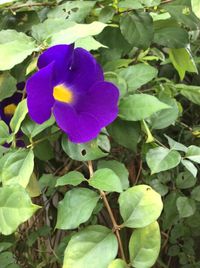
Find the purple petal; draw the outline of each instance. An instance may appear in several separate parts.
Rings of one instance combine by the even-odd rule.
[[[92,86],[88,92],[79,100],[75,107],[78,113],[81,113],[86,112],[90,114],[98,120],[100,127],[104,127],[111,123],[117,116],[118,112],[118,109],[117,105],[119,96],[119,91],[115,85],[109,82],[104,81],[106,82],[98,82]]]
[[[56,100],[53,111],[56,121],[58,125],[68,136],[69,140],[75,143],[82,143],[87,142],[97,137],[101,129],[96,119],[91,115],[87,113],[84,113],[78,114],[74,107],[60,102],[58,102]]]
[[[104,77],[103,72],[101,67],[97,62],[95,58],[87,51],[85,49],[79,48],[74,49],[74,53],[72,65],[70,69],[67,74],[66,84],[71,87],[76,91],[80,93],[84,93],[89,90],[89,89],[95,82],[104,80]]]
[[[62,83],[65,79],[67,70],[68,70],[71,64],[73,55],[74,47],[73,45],[57,45],[52,47],[51,47],[41,54],[41,55],[38,60],[38,68],[40,69],[45,67],[51,63],[54,62],[54,84]]]
[[[52,63],[38,71],[33,76],[29,78],[26,85],[27,97],[27,102],[29,113],[30,116],[32,120],[39,124],[40,124],[49,119],[51,115],[51,109],[53,105],[54,101],[53,94],[53,90],[52,79],[54,63]]]

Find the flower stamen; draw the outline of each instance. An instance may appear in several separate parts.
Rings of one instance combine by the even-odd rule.
[[[63,84],[62,84],[55,86],[53,89],[53,95],[54,99],[59,101],[61,102],[68,103],[72,103],[73,101],[73,95],[72,91]]]
[[[14,104],[10,104],[4,107],[4,114],[10,116],[12,116],[14,113],[16,109],[16,105]]]

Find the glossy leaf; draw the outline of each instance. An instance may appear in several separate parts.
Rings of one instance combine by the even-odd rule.
[[[60,186],[69,185],[67,184],[71,185],[76,186],[80,184],[82,182],[86,180],[83,175],[83,174],[77,171],[72,171],[64,175],[57,179],[56,185],[55,185],[56,187]]]

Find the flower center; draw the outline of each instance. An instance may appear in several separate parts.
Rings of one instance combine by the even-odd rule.
[[[12,116],[14,113],[16,109],[16,105],[14,104],[10,104],[4,107],[4,114],[8,116]]]
[[[58,85],[53,88],[53,95],[54,99],[62,102],[68,103],[72,103],[73,99],[73,94],[71,90],[64,85],[62,84]]]

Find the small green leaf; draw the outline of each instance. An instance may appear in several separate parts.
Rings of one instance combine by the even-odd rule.
[[[104,168],[96,171],[95,172],[92,177],[88,180],[88,183],[93,187],[100,190],[111,192],[122,192],[123,190],[122,185],[120,179],[116,174],[115,172],[108,168]]]
[[[79,39],[84,38],[90,36],[98,35],[107,25],[103,23],[96,21],[93,22],[89,24],[76,24],[66,29],[53,34],[51,38],[51,42],[50,45],[63,44],[69,44],[73,43]]]
[[[162,171],[163,171],[174,168],[175,167],[180,163],[181,159],[181,155],[176,151],[161,147],[156,147],[158,148],[151,149],[147,152],[146,156],[146,160],[148,165],[151,170],[151,174],[158,173]]]
[[[0,232],[5,235],[8,235],[14,232],[20,224],[24,222],[30,218],[36,211],[39,207],[39,206],[32,204],[30,199],[24,188],[19,185],[12,185],[10,186],[6,186],[2,188],[0,188],[0,217],[1,219]]]
[[[128,268],[127,264],[121,259],[117,259],[113,260],[109,265],[108,268]]]
[[[186,155],[185,157],[199,164],[200,164],[200,147],[194,146],[196,145],[191,145],[190,147],[189,145],[187,152],[186,151]]]
[[[98,163],[98,169],[107,168],[108,168],[114,171],[117,176],[118,176],[121,181],[121,182],[123,189],[127,189],[129,186],[129,181],[128,179],[129,173],[127,169],[124,164],[115,160],[111,160],[107,161],[103,160],[100,160]]]
[[[131,236],[129,244],[130,260],[133,267],[138,268],[148,268],[153,266],[157,259],[159,254],[161,242],[160,231],[159,226],[157,222],[154,222],[149,225],[143,228],[138,229],[133,232]]]
[[[131,91],[135,90],[139,88],[143,85],[147,83],[157,76],[158,71],[157,70],[157,69],[149,65],[143,64],[144,63],[140,63],[138,64],[124,68],[118,71],[119,75],[125,79],[127,83],[128,87],[128,90]]]
[[[176,204],[179,214],[180,218],[184,218],[192,216],[195,213],[196,207],[194,200],[191,199],[187,197],[179,197],[176,202]]]
[[[9,129],[6,123],[2,120],[0,120],[0,144],[4,144],[7,140],[10,134],[9,133]]]
[[[86,37],[79,39],[75,42],[75,47],[80,47],[85,49],[89,51],[94,50],[96,50],[100,48],[101,47],[107,48],[105,47],[108,47],[95,40],[92,36],[87,36],[89,37]]]
[[[57,219],[56,228],[61,229],[68,230],[77,228],[80,224],[86,222],[90,217],[99,199],[99,195],[93,191],[85,188],[76,188],[67,192],[63,200],[59,202],[58,207],[58,214]]]
[[[91,142],[78,144],[73,143],[67,140],[67,137],[64,135],[62,139],[62,147],[64,151],[68,156],[74,160],[83,161],[93,160],[101,158],[107,155],[107,153],[105,153],[98,147],[97,140],[92,140]]]
[[[31,177],[30,178],[29,182],[26,188],[26,190],[28,193],[30,197],[36,197],[40,195],[41,194],[41,190],[40,187],[39,182],[36,177],[35,173],[32,173]]]
[[[193,163],[188,160],[182,159],[181,162],[190,173],[195,177],[197,176],[197,169],[194,165]]]
[[[16,86],[17,82],[15,78],[8,72],[2,72],[4,73],[0,74],[0,101],[1,101],[6,98],[12,96],[16,90]]]
[[[29,56],[32,52],[37,50],[34,40],[32,38],[21,32],[18,32],[14,30],[4,30],[0,31],[0,70],[8,70],[15,66],[15,65],[20,63]]]
[[[111,230],[103,226],[97,225],[93,225],[95,226],[90,226],[86,228],[74,235],[72,237],[65,251],[63,268],[78,268],[83,267],[92,268],[96,267],[101,268],[107,268],[110,262],[114,259],[117,254],[118,246],[117,238],[116,237]],[[102,255],[103,252],[103,257]]]
[[[28,112],[26,99],[23,100],[18,104],[14,114],[10,122],[10,125],[11,129],[15,135],[18,132],[22,122],[23,121],[25,117]]]
[[[194,188],[191,193],[191,198],[195,200],[200,202],[200,193],[199,195],[200,191],[200,186],[198,186]]]
[[[163,135],[167,138],[168,142],[169,145],[171,150],[175,150],[185,152],[187,151],[187,147],[184,145],[174,140],[165,134]]]
[[[0,173],[3,185],[20,184],[23,188],[24,186],[25,189],[29,182],[30,177],[33,171],[34,163],[34,158],[33,151],[31,150],[19,149],[14,152],[9,152],[9,154],[4,155],[0,160],[0,162],[1,168]]]
[[[178,174],[176,181],[176,184],[177,188],[181,189],[185,189],[193,187],[196,184],[197,178],[192,175],[192,174],[187,171],[186,172],[182,172]]]
[[[177,84],[176,83],[175,88],[179,90],[181,95],[182,95],[186,98],[190,100],[192,102],[198,105],[200,105],[200,88],[199,86],[187,85],[181,84]]]
[[[155,221],[160,216],[163,206],[161,196],[150,187],[147,185],[139,185],[131,188],[120,194],[119,201],[120,213],[124,221],[123,226],[134,228],[141,228],[146,226]]]
[[[164,103],[160,101],[155,97],[147,94],[135,94],[121,100],[119,107],[119,115],[122,119],[127,120],[133,121],[137,121],[145,119],[149,117],[153,114],[161,110],[170,108],[170,106],[169,106]]]
[[[198,71],[195,63],[191,55],[189,50],[185,48],[179,48],[177,49],[169,49],[169,57],[172,63],[179,74],[181,80],[183,80],[183,79],[185,76],[186,71],[191,72],[198,73]]]
[[[76,186],[80,184],[82,182],[86,180],[83,175],[83,174],[77,171],[72,171],[68,173],[57,179],[56,185],[55,185],[56,187],[60,186],[69,185],[67,184],[71,185]]]

